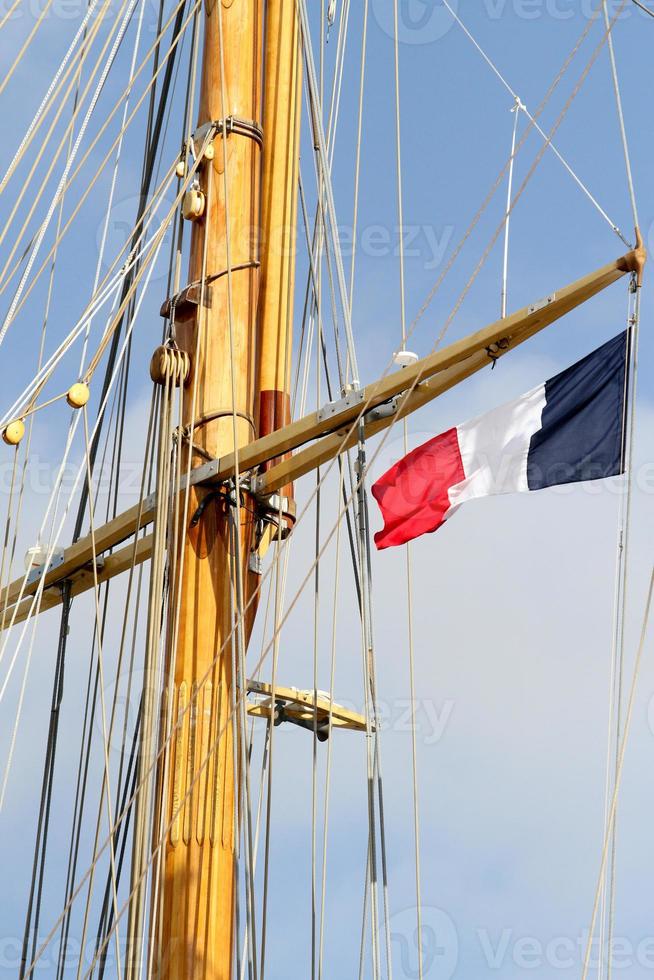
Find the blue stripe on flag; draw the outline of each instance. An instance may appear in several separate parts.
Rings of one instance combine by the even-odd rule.
[[[577,363],[545,383],[546,404],[542,414],[542,428],[532,436],[527,463],[527,476],[529,491],[557,485],[604,478],[624,472],[623,431],[628,331],[624,331]]]

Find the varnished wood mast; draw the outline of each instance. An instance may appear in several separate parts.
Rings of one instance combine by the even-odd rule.
[[[393,373],[364,387],[359,398],[333,415],[313,412],[268,435],[262,436],[239,449],[240,474],[257,473],[260,466],[304,445],[308,447],[271,467],[256,478],[260,491],[266,493],[276,490],[339,454],[352,442],[353,434],[348,435],[355,420],[364,412],[367,436],[382,431],[396,420],[415,411],[469,376],[489,365],[488,348],[495,346],[494,356],[500,358],[540,331],[631,272],[642,277],[646,254],[639,234],[638,247],[614,261],[551,294],[545,301],[532,304],[422,359],[412,366]],[[62,561],[46,573],[41,612],[61,603],[60,583],[71,580],[73,596],[93,587],[94,577],[88,566],[94,556],[109,551],[154,521],[155,497],[149,497],[95,530],[93,540],[87,535],[65,550]],[[0,608],[7,610],[2,627],[23,621],[29,614],[40,579],[34,578],[24,587],[22,577],[8,585],[0,594]],[[151,552],[151,535],[107,556],[98,572],[98,581],[107,581],[137,563],[147,560]],[[192,483],[208,485],[215,484],[233,477],[235,466],[234,454],[229,450],[210,464],[202,463],[192,472]],[[398,398],[397,412],[378,419],[371,417],[369,411],[393,398]]]
[[[230,118],[256,124],[249,135],[233,125],[225,145],[220,134],[214,141],[214,156],[201,170],[201,185],[207,199],[207,212],[193,227],[189,283],[202,279],[204,247],[207,275],[214,278],[209,307],[176,319],[177,340],[191,358],[191,375],[187,387],[185,424],[195,423],[193,467],[208,457],[219,457],[234,451],[234,423],[238,449],[288,422],[298,154],[299,51],[294,0],[217,0],[207,4],[199,124]],[[176,556],[182,579],[172,583],[171,596],[180,590],[181,604],[176,636],[169,636],[169,658],[174,650],[174,720],[194,701],[170,748],[168,784],[161,786],[166,826],[173,820],[166,842],[159,902],[154,975],[160,980],[230,980],[232,974],[235,904],[235,804],[239,777],[235,767],[236,726],[230,712],[234,695],[231,645],[224,643],[233,625],[234,549],[230,547],[225,496],[213,496],[196,528],[179,527],[182,554]],[[245,605],[259,580],[249,569],[253,503],[248,499],[241,513],[241,569]],[[192,486],[189,512],[192,516],[211,488]],[[198,693],[198,684],[225,646],[207,682]],[[193,419],[190,393],[196,381],[198,397]],[[246,643],[254,617],[254,605],[246,618]],[[210,746],[218,744],[205,766]],[[188,802],[179,807],[193,785]],[[262,144],[255,134],[263,128]]]

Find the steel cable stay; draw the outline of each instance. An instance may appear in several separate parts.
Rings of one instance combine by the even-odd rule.
[[[117,273],[110,275],[125,250],[129,247],[129,242],[125,243],[95,295],[91,299],[76,324],[31,381],[27,385],[23,393],[5,414],[0,425],[5,424],[28,409],[38,395],[79,336],[85,333],[89,322],[108,301],[116,298],[115,294],[122,289],[127,278],[144,258],[147,263],[152,252],[152,246],[163,224],[167,224],[175,216],[171,211],[170,215],[161,220],[156,232],[142,244],[132,249],[127,259]],[[132,239],[138,245],[145,236],[145,232],[156,217],[158,208],[174,176],[174,163],[152,199],[152,207],[147,209],[151,212],[139,233],[136,225]],[[42,269],[47,265],[48,259]]]
[[[633,3],[640,9],[651,17],[654,17],[654,11],[645,5],[645,3],[640,0],[632,0],[632,4]]]
[[[514,100],[520,111],[524,113],[540,136],[546,140],[546,134],[520,99],[516,92],[506,79],[463,22],[460,17],[447,0],[442,1],[454,20],[479,53],[485,62]],[[549,147],[584,194],[602,217],[627,247],[631,247],[629,240],[624,236],[620,228],[610,217],[572,167],[554,144],[549,140]],[[597,7],[592,14],[591,21],[598,17],[601,8]]]
[[[595,891],[587,944],[584,953],[583,967],[581,980],[587,980],[589,972],[596,924],[609,860],[611,840],[614,826],[627,746],[633,718],[633,711],[638,680],[642,664],[645,643],[647,636],[654,592],[654,569],[650,578],[643,616],[638,646],[636,652],[632,678],[627,699],[623,731],[620,739],[614,785],[611,794],[606,831],[603,838],[599,873]]]
[[[596,47],[549,133],[546,141],[540,149],[500,223],[485,249],[478,263],[447,318],[439,336],[439,340],[449,328],[486,261],[519,200],[523,194],[545,153],[550,141],[561,125],[603,48],[620,13],[626,4],[626,0],[621,0],[621,5],[599,43]]]
[[[530,120],[521,137],[514,152],[505,163],[488,193],[475,213],[464,234],[455,247],[448,260],[412,321],[409,328],[407,339],[411,337],[416,327],[427,311],[473,232],[479,223],[497,191],[505,179],[510,169],[512,161],[522,149],[535,123]],[[555,77],[533,115],[534,121],[541,116],[592,28],[594,21],[593,17],[587,23]],[[599,44],[600,49],[606,41],[606,34]],[[621,10],[627,1],[622,0]]]
[[[123,736],[121,742],[121,755],[117,778],[117,794],[115,816],[119,814],[119,797],[123,799],[130,779],[129,773],[123,783],[123,772],[129,711],[131,700],[131,680],[133,673],[135,652],[136,630],[138,622],[139,602],[142,578],[142,568],[140,568],[134,612],[134,623],[125,702],[126,707],[123,725]],[[73,825],[65,894],[68,895],[71,880],[74,876],[82,824],[82,818],[86,789],[86,782],[80,794],[76,792],[75,810],[73,816]],[[125,648],[127,626],[131,604],[136,548],[134,548],[132,562],[128,571],[127,591],[124,615],[116,666],[116,677],[120,677]],[[87,744],[87,761],[83,770],[88,771],[88,761],[90,757],[93,721],[99,681],[99,673],[96,665],[91,714]],[[58,969],[60,975],[65,966],[68,932],[70,917],[66,921],[60,944]],[[113,695],[108,738],[109,743],[113,743],[113,735],[117,714],[119,687],[117,682]],[[111,889],[111,875],[109,875],[105,888],[105,893],[98,932],[101,932],[103,919],[108,915]],[[103,585],[104,591],[104,604],[102,625],[98,635],[103,636],[109,608],[109,582]],[[153,403],[147,428],[149,445],[154,445],[153,433],[154,407]],[[146,447],[146,460],[150,455],[150,466],[144,468],[143,490],[146,482],[146,475],[152,471],[151,451]],[[87,689],[86,713],[88,705],[93,658],[93,644],[89,666],[89,682]],[[96,822],[96,847],[100,823],[102,801],[101,799]],[[119,880],[122,863],[122,858],[117,867],[117,881]],[[125,831],[120,851],[124,850],[126,835]],[[116,486],[120,470],[116,466]],[[135,724],[140,725],[140,709]],[[82,773],[82,762],[80,757],[79,773]],[[85,742],[83,733],[81,745]],[[79,820],[76,818],[79,809]]]
[[[125,606],[122,635],[116,670],[119,677],[124,649],[124,639],[131,595],[131,585],[134,568],[135,550],[129,572],[127,600]],[[113,867],[111,865],[106,886],[101,917],[101,923],[97,932],[101,931],[103,917],[115,915],[115,906],[110,913],[108,909],[110,896],[115,889]],[[102,644],[108,608],[109,592],[110,583],[103,583],[104,595],[104,607],[101,625],[97,627],[94,634]],[[114,452],[112,462],[112,471],[115,460],[116,448],[121,438],[122,429],[121,418],[124,414],[125,398],[125,383],[121,387],[121,406],[123,411],[118,413],[116,425],[116,435],[114,441]],[[108,744],[112,742],[117,705],[118,693],[118,683],[114,689],[108,735],[106,740]],[[117,809],[119,796],[124,796],[126,787],[121,786],[122,769],[125,747],[125,735],[121,748],[121,763],[118,774],[116,804]],[[103,779],[100,801],[97,814],[94,849],[96,847],[100,829],[105,783]],[[90,910],[91,892],[90,886],[85,911],[84,932],[86,936],[87,923]],[[95,700],[100,680],[99,661],[97,662],[94,694]],[[152,433],[152,425],[153,417],[152,411],[148,428],[148,442],[153,444]],[[115,874],[117,884],[122,866],[122,856]],[[59,948],[64,951],[63,963],[60,968],[64,969],[66,946],[64,942]],[[123,834],[123,842],[121,846],[121,855],[124,851],[126,834]],[[127,377],[125,361],[120,371]],[[130,665],[130,678],[133,664],[134,647],[132,647],[132,661]],[[129,706],[129,689],[125,705]],[[108,444],[108,435],[105,441],[105,451]],[[135,612],[135,622],[138,615],[138,606]],[[110,497],[107,502],[107,508],[111,505]],[[114,850],[119,846],[117,837]],[[127,722],[127,710],[126,708],[125,727]],[[117,477],[120,469],[115,469]],[[109,818],[109,826],[111,829],[111,819]],[[96,934],[96,945],[99,941]],[[145,482],[146,467],[143,482]],[[146,458],[148,453],[146,444]]]
[[[16,549],[21,519],[26,477],[33,431],[33,420],[30,418],[25,445],[24,459],[18,491],[12,541],[8,572],[10,576]],[[37,359],[37,374],[40,370],[43,360],[58,255],[56,248],[53,253],[46,295]],[[7,509],[7,517],[0,569],[0,588],[5,585],[5,570],[12,520],[12,509],[19,450],[17,446],[14,458]],[[64,198],[62,195],[57,222],[57,231],[60,232],[63,215]],[[1,810],[7,783],[5,781],[0,792],[0,810]],[[17,720],[12,737],[10,751],[10,759],[12,754],[18,722]],[[2,620],[3,628],[7,610],[7,601],[3,605]],[[68,140],[68,154],[72,145],[72,139]]]
[[[402,342],[402,351],[406,351],[406,315],[403,193],[401,122],[400,56],[398,0],[394,0],[394,32],[395,120],[398,222],[400,229],[399,279],[400,293],[400,311]],[[418,980],[423,980],[422,897],[421,884],[419,790],[417,737],[414,723],[412,724],[411,755],[413,802],[413,821],[416,909],[416,937],[418,960]],[[415,718],[415,662],[413,606],[413,561],[412,544],[408,543],[406,549],[406,567],[407,637],[410,695],[412,709]],[[406,417],[403,421],[403,446],[405,455],[409,453],[408,422]],[[387,931],[387,952],[390,973],[391,957],[389,928]],[[515,154],[515,129],[511,155]]]
[[[67,617],[62,622],[62,631],[59,642],[58,663],[54,685],[50,727],[44,774],[43,791],[46,795],[45,806],[42,795],[41,812],[49,814],[53,780],[55,751],[59,712],[63,691],[63,656],[67,626]],[[2,807],[13,756],[31,658],[32,646],[31,646],[25,669],[2,787],[0,794],[0,810]],[[39,367],[42,362],[57,258],[56,252],[53,257],[49,281],[38,356]],[[27,444],[19,497],[12,551],[12,560],[16,545],[29,451],[32,435],[33,421],[31,417],[27,439]],[[46,821],[41,846],[39,884],[35,918],[34,935],[38,934],[38,923],[44,872],[48,829]],[[61,224],[64,199],[62,195],[58,218],[58,230]],[[22,959],[25,960],[28,925],[26,925]],[[34,885],[34,877],[27,909],[31,909]],[[35,872],[39,845],[38,838],[35,847]],[[6,602],[2,618],[6,615]],[[72,144],[72,139],[69,143],[69,151]],[[27,923],[30,917],[28,910]],[[33,945],[32,956],[35,950]]]

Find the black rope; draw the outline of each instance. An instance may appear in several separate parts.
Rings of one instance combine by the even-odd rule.
[[[654,17],[654,12],[642,3],[641,0],[632,0],[633,3],[640,9],[651,17]]]
[[[123,789],[122,798],[116,801],[114,823],[118,821],[121,814],[125,812],[128,800],[134,796],[138,771],[138,750],[142,710],[142,697],[141,695]],[[100,960],[99,977],[103,977],[106,964],[108,940],[113,923],[114,909],[111,900],[111,874],[108,872],[96,937],[95,954],[105,942]],[[117,890],[120,883],[127,843],[129,839],[129,828],[133,807],[130,806],[129,811],[122,823],[114,832],[116,845],[121,837],[118,861],[116,867],[116,884]],[[121,750],[124,758],[125,745]]]
[[[27,913],[24,931],[19,975],[21,979],[25,976],[28,950],[31,941],[32,945],[31,960],[35,957],[42,897],[42,893],[52,794],[54,769],[61,703],[63,698],[66,638],[68,630],[68,615],[70,607],[70,583],[65,581],[62,587],[65,613],[61,618],[48,732],[38,820]],[[33,929],[31,925],[33,906],[35,911]]]

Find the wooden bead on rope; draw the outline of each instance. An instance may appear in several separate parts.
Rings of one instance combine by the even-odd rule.
[[[90,388],[82,382],[73,384],[67,393],[66,398],[68,405],[72,408],[79,409],[86,405],[90,397]]]
[[[5,443],[11,446],[17,446],[21,441],[25,433],[25,427],[24,422],[20,419],[16,419],[8,424],[2,432],[2,437]]]
[[[162,345],[155,349],[150,364],[150,376],[153,382],[160,385],[171,384],[176,388],[187,382],[190,372],[190,358],[186,352],[173,347]]]

